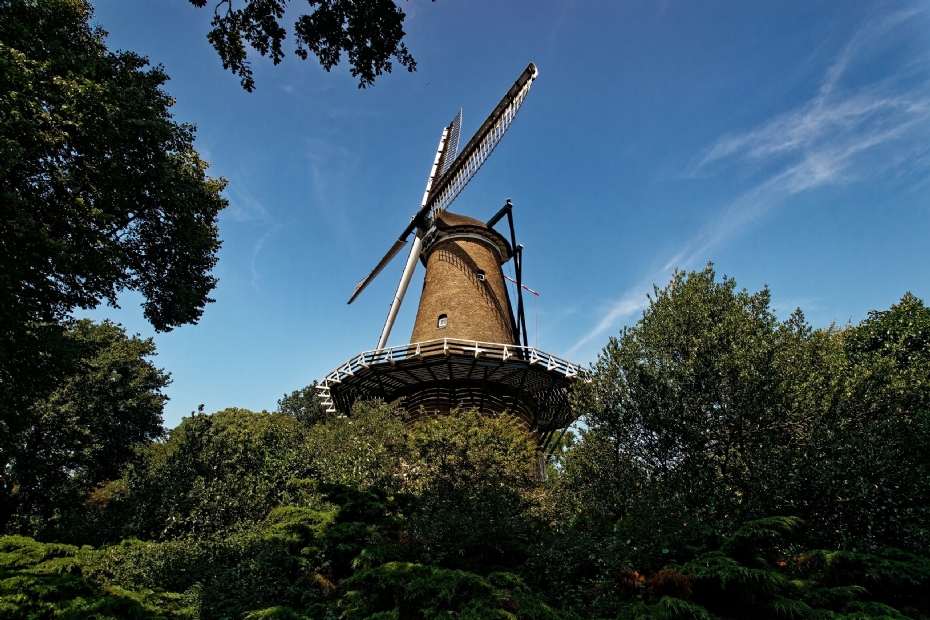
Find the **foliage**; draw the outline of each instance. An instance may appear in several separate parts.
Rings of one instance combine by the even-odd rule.
[[[359,79],[359,89],[373,84],[376,77],[393,70],[392,57],[411,72],[415,71],[416,63],[402,41],[405,34],[403,29],[404,13],[392,0],[371,0],[364,2],[349,0],[307,0],[313,12],[300,15],[295,23],[296,55],[305,61],[311,51],[328,72],[340,63],[343,52],[348,56],[351,74]],[[208,39],[220,56],[224,67],[240,77],[242,86],[249,92],[253,91],[255,84],[246,49],[246,43],[263,56],[270,55],[275,66],[284,59],[283,42],[287,33],[281,22],[289,0],[244,0],[243,8],[234,8],[234,0],[220,0],[214,8],[214,17]],[[190,0],[193,5],[202,8],[207,5],[207,0]]]
[[[306,450],[314,477],[322,482],[348,485],[358,488],[380,488],[390,492],[402,491],[406,483],[407,469],[404,464],[409,455],[407,430],[395,408],[391,405],[376,401],[358,403],[354,406],[351,416],[333,419],[325,424],[319,424],[309,429],[306,436]]]
[[[102,511],[85,529],[95,535],[79,540],[96,544],[129,536],[161,540],[209,535],[259,520],[275,508],[292,500],[296,491],[287,482],[304,479],[394,495],[415,494],[420,498],[413,527],[416,536],[433,541],[429,548],[435,559],[469,551],[481,548],[500,555],[518,537],[527,535],[528,521],[517,518],[529,510],[536,482],[531,470],[536,451],[530,439],[508,418],[487,419],[467,410],[408,428],[391,404],[358,402],[351,417],[335,419],[306,428],[287,414],[228,409],[211,415],[196,414],[183,420],[164,443],[152,443],[124,477],[99,489],[92,497]]]
[[[336,485],[297,484],[303,487],[302,501],[329,503],[324,510],[294,506],[274,509],[263,522],[227,535],[156,542],[127,541],[96,551],[85,548],[68,566],[84,586],[139,599],[165,589],[183,594],[158,593],[161,601],[186,602],[190,607],[162,612],[169,617],[180,617],[192,610],[201,618],[248,617],[365,618],[380,611],[390,617],[445,618],[450,613],[477,618],[530,618],[551,619],[567,617],[542,604],[516,575],[501,572],[483,576],[459,570],[441,568],[400,560],[407,554],[400,504],[379,494]],[[6,564],[25,564],[21,557],[38,545],[28,539],[6,538],[2,544],[16,548]],[[27,597],[11,599],[8,610],[23,613]],[[372,565],[372,551],[382,547],[382,561]],[[74,556],[77,548],[58,545]]]
[[[105,46],[105,32],[90,27],[91,7],[85,0],[5,0],[0,3],[0,204],[0,381],[0,450],[7,454],[23,443],[20,435],[34,423],[30,411],[79,368],[82,351],[75,351],[65,324],[75,308],[95,308],[103,299],[115,305],[118,293],[130,289],[142,293],[145,317],[161,332],[199,319],[217,281],[211,274],[219,247],[216,215],[227,203],[220,195],[226,180],[207,177],[205,164],[193,148],[194,127],[174,122],[169,109],[175,102],[161,89],[168,77],[160,67],[149,68],[147,60],[130,52],[111,53]]]
[[[358,402],[348,417],[323,416],[310,386],[282,398],[275,413],[233,409],[192,416],[118,466],[102,468],[96,447],[75,454],[91,465],[69,472],[67,493],[48,493],[47,505],[57,515],[46,539],[95,544],[97,550],[11,537],[0,540],[0,616],[42,616],[369,619],[397,618],[695,619],[800,618],[843,620],[930,618],[927,494],[930,311],[912,295],[855,326],[813,330],[798,311],[782,322],[768,308],[768,291],[750,294],[708,270],[679,274],[653,297],[641,320],[608,344],[588,382],[578,384],[573,403],[585,417],[574,436],[559,441],[544,481],[534,438],[509,416],[483,416],[471,410],[406,418],[394,403]],[[111,325],[82,324],[82,336],[69,340],[83,368],[47,405],[51,422],[83,418],[82,403],[102,413],[85,423],[99,429],[126,411],[142,420],[161,405],[155,385],[166,377],[138,360],[152,350]],[[121,359],[142,381],[107,382],[112,365]],[[49,464],[67,453],[48,443]],[[66,445],[84,445],[64,433]]]
[[[798,519],[771,517],[746,523],[721,545],[721,549],[703,554],[678,569],[689,576],[693,593],[692,600],[710,610],[715,616],[738,617],[751,613],[760,618],[792,616],[842,618],[875,617],[902,618],[929,612],[925,590],[930,583],[930,561],[890,549],[874,555],[819,550],[792,554],[788,540],[802,525]]]
[[[930,610],[930,560],[898,551],[869,554],[818,550],[798,551],[807,527],[797,519],[776,517],[750,522],[689,562],[673,563],[649,574],[619,568],[606,573],[585,592],[592,604],[576,613],[550,605],[520,575],[510,572],[482,573],[412,562],[401,505],[379,494],[335,485],[304,484],[303,502],[323,502],[329,506],[321,510],[295,506],[276,509],[262,522],[223,536],[156,542],[127,541],[97,551],[61,545],[43,545],[14,536],[0,540],[2,567],[0,603],[12,618],[36,608],[121,609],[125,617],[146,617],[154,609],[160,617],[347,618],[555,618],[607,617],[657,619],[678,618],[925,618]]]
[[[489,573],[495,564],[517,566],[530,519],[526,516],[538,486],[532,470],[536,460],[532,440],[509,418],[486,419],[473,412],[461,412],[407,428],[392,405],[360,403],[351,416],[305,428],[288,415],[232,410],[186,418],[164,443],[153,443],[124,476],[93,493],[98,513],[72,536],[96,542],[123,541],[83,555],[80,571],[89,584],[131,592],[166,591],[191,604],[201,618],[235,617],[249,612],[255,617],[365,617],[378,609],[400,613],[439,592],[452,592],[444,610],[497,609],[499,617],[552,618],[561,617],[543,604],[513,573]],[[377,600],[357,593],[392,566],[405,567],[397,581],[383,583]],[[408,589],[402,575],[418,575]],[[130,535],[142,536],[145,541],[126,539]]]
[[[577,434],[578,428],[570,427],[557,436],[556,440],[549,445],[549,453],[545,455],[546,473],[545,477],[555,479],[563,472],[566,464],[566,456],[576,447],[578,436]]]
[[[908,293],[887,311],[871,313],[865,321],[841,335],[843,362],[836,380],[840,392],[819,413],[818,424],[809,434],[802,448],[820,456],[820,464],[804,458],[801,473],[816,486],[802,480],[795,484],[793,511],[809,520],[815,518],[846,547],[868,551],[883,545],[914,549],[926,555],[930,550],[930,371],[930,308]],[[831,499],[832,505],[820,507],[810,501],[812,493]]]
[[[199,537],[226,530],[244,522],[261,520],[288,495],[286,481],[305,476],[306,466],[296,453],[302,443],[301,427],[294,419],[280,414],[256,413],[243,409],[230,408],[211,415],[197,414],[184,418],[181,424],[170,432],[166,442],[150,444],[139,461],[122,478],[111,483],[90,499],[99,502],[100,514],[84,529],[91,538],[82,539],[95,544],[132,535],[147,539],[171,539],[181,537]]]
[[[181,592],[192,601],[201,618],[241,617],[244,612],[281,604],[302,609],[325,602],[329,584],[317,571],[322,570],[321,546],[317,540],[322,528],[333,520],[333,513],[292,507],[274,510],[262,521],[231,533],[158,542],[124,541],[119,545],[104,548],[90,556],[85,572],[100,583],[112,583],[133,591],[159,588]]]
[[[565,455],[559,475],[551,481],[553,529],[543,536],[526,562],[528,582],[551,603],[590,616],[764,617],[766,613],[810,617],[920,616],[929,609],[913,588],[925,578],[889,576],[887,584],[867,580],[864,572],[837,578],[815,571],[814,558],[856,555],[863,565],[881,566],[899,556],[916,571],[928,554],[928,398],[930,311],[910,293],[888,311],[874,312],[858,326],[811,330],[799,310],[782,322],[768,310],[768,292],[739,292],[730,278],[719,282],[710,266],[701,272],[677,273],[666,289],[657,289],[641,320],[608,344],[593,371],[592,382],[580,385],[573,399],[586,421],[579,443]],[[702,609],[670,607],[664,611],[652,592],[655,577],[668,569],[691,575],[689,603]],[[735,541],[751,530],[790,538],[762,556],[747,555]],[[796,515],[793,532],[772,530],[773,515]],[[729,576],[744,576],[752,588],[739,590]],[[790,585],[800,578],[812,589],[795,592]],[[709,595],[715,586],[731,608]],[[880,591],[900,592],[884,599]]]
[[[161,412],[166,397],[160,392],[169,382],[169,377],[145,358],[154,355],[154,342],[127,336],[123,328],[106,321],[100,324],[82,320],[69,323],[66,335],[72,346],[83,353],[78,367],[71,375],[64,377],[48,398],[34,404],[29,413],[33,423],[19,437],[15,450],[5,450],[2,474],[4,493],[2,516],[8,530],[38,534],[52,530],[63,516],[97,486],[120,476],[124,466],[135,460],[136,450],[162,435]]]
[[[390,562],[376,568],[361,571],[346,581],[348,605],[344,618],[351,620],[369,618],[392,618],[443,619],[453,617],[476,620],[493,619],[559,620],[570,616],[552,609],[534,597],[519,577],[510,573],[492,573],[484,577],[469,572],[401,562]]]
[[[130,52],[109,53],[104,42],[105,32],[87,25],[93,11],[83,0],[8,0],[0,4],[0,81],[3,85],[0,186],[4,202],[2,276],[1,280],[5,324],[60,320],[76,308],[93,308],[103,299],[115,304],[116,294],[127,288],[142,292],[146,317],[159,331],[197,320],[216,281],[210,274],[218,247],[216,213],[227,204],[218,194],[226,182],[205,176],[206,165],[193,149],[193,126],[175,124],[169,111],[174,102],[161,88],[168,78],[160,67],[147,68],[147,60]]]
[[[872,554],[811,549],[805,545],[817,536],[806,524],[793,517],[770,517],[745,523],[727,538],[717,532],[689,550],[690,559],[682,562],[682,549],[670,550],[662,567],[645,570],[634,564],[635,554],[623,551],[621,546],[605,549],[597,545],[592,535],[566,540],[562,550],[549,555],[550,563],[558,556],[572,563],[560,568],[563,578],[574,568],[582,573],[559,584],[575,588],[567,592],[552,583],[545,584],[546,599],[588,617],[655,618],[845,618],[927,618],[930,611],[930,600],[925,593],[930,582],[930,560],[890,548]],[[581,553],[612,559],[622,558],[620,562],[585,567]],[[530,564],[530,575],[538,576],[539,564]],[[575,558],[565,553],[567,549],[575,549]]]
[[[308,429],[290,415],[231,408],[208,415],[200,413],[184,418],[179,426],[168,433],[167,441],[149,444],[123,476],[96,489],[89,497],[84,523],[72,525],[72,541],[97,545],[131,536],[149,540],[195,539],[225,532],[260,521],[272,510],[289,502],[301,491],[288,482],[310,478],[321,482],[349,484],[357,488],[399,488],[404,483],[400,463],[406,451],[405,428],[392,408],[382,405],[360,403],[352,419],[341,418]]]
[[[412,534],[429,542],[424,545],[425,559],[440,565],[486,571],[496,566],[513,568],[520,561],[525,544],[532,534],[531,510],[535,501],[534,492],[538,483],[534,470],[537,460],[535,444],[511,417],[486,418],[474,411],[453,411],[450,415],[438,416],[415,425],[411,432],[411,442],[416,459],[415,484],[419,501],[412,519]]]
[[[326,412],[318,396],[317,386],[318,384],[315,380],[313,383],[301,389],[285,395],[277,401],[277,412],[288,415],[296,419],[303,425],[308,428],[316,424],[329,421],[335,418],[335,414]]]
[[[609,342],[594,369],[594,380],[577,391],[574,402],[589,420],[583,443],[568,459],[562,496],[578,510],[608,520],[624,519],[635,506],[676,506],[681,519],[702,523],[729,534],[748,521],[777,513],[802,517],[819,532],[821,545],[873,549],[878,545],[906,546],[928,552],[927,463],[930,456],[930,395],[926,379],[930,365],[930,310],[910,295],[886,313],[874,313],[857,328],[811,330],[799,310],[782,323],[768,310],[769,292],[738,292],[732,279],[717,283],[711,266],[700,272],[677,272],[668,287],[657,290],[640,322]]]
[[[0,616],[13,619],[40,618],[51,617],[113,619],[196,618],[194,611],[185,597],[169,593],[158,593],[150,590],[136,591],[127,590],[115,585],[102,585],[83,576],[82,569],[90,551],[67,545],[38,543],[31,539],[19,537],[2,537],[0,541]]]
[[[735,282],[728,278],[717,284],[710,268],[698,273],[677,272],[667,289],[658,289],[637,326],[625,329],[619,339],[611,338],[595,367],[595,380],[578,393],[578,403],[600,440],[608,442],[620,461],[629,459],[628,465],[655,481],[656,493],[695,501],[688,508],[712,518],[735,511],[761,493],[752,474],[784,441],[789,403],[780,383],[779,350],[783,340],[774,315],[768,310],[769,296],[767,289],[753,295],[735,291]]]

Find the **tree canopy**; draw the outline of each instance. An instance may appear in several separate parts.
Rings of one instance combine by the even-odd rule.
[[[720,507],[728,493],[702,487],[668,486],[667,475],[638,477],[639,484],[604,495],[587,492],[592,484],[606,490],[638,462],[611,450],[595,418],[546,483],[538,478],[533,438],[510,417],[488,418],[467,410],[408,423],[393,404],[358,403],[350,416],[303,424],[290,415],[234,409],[188,417],[165,441],[149,444],[122,476],[89,493],[82,517],[57,532],[59,542],[40,543],[17,535],[0,538],[0,603],[19,614],[93,614],[101,618],[252,618],[433,619],[453,617],[539,620],[713,618],[824,618],[848,620],[926,618],[929,611],[930,560],[920,539],[856,533],[837,539],[820,525],[789,515],[699,512],[703,500]],[[743,296],[705,274],[684,274],[671,292],[717,290],[716,301]],[[872,319],[901,316],[899,306]],[[914,299],[909,306],[920,317],[927,311]],[[890,517],[867,506],[878,523]],[[669,305],[652,308],[666,319]],[[879,326],[864,321],[863,333]],[[748,309],[736,303],[729,311]]]
[[[585,423],[551,460],[548,479],[541,479],[534,437],[509,416],[487,417],[470,410],[410,419],[394,403],[358,402],[348,417],[326,415],[312,400],[313,385],[284,396],[275,413],[231,409],[188,417],[162,441],[150,433],[120,468],[63,470],[59,444],[49,440],[36,456],[58,467],[46,501],[24,515],[54,515],[49,528],[40,519],[16,518],[6,526],[10,534],[35,534],[47,542],[16,536],[0,538],[0,602],[19,613],[97,613],[97,617],[248,618],[432,619],[453,617],[541,620],[809,618],[839,620],[930,618],[930,388],[930,310],[912,294],[856,325],[813,329],[798,310],[782,321],[769,308],[769,291],[747,292],[709,266],[700,272],[677,272],[667,287],[656,289],[640,320],[607,343],[587,381],[577,382],[572,404]],[[44,406],[55,425],[75,415],[75,403],[122,402],[123,388],[102,389],[110,359],[134,360],[146,343],[126,340],[112,326],[83,325],[80,339],[112,342]],[[104,422],[116,411],[153,411],[159,394],[153,388],[120,407],[101,407]],[[127,368],[156,387],[160,376],[135,360]],[[96,421],[80,428],[111,428]]]
[[[79,369],[83,355],[69,331],[72,311],[97,307],[103,300],[115,306],[120,292],[131,290],[142,293],[144,317],[160,332],[199,321],[217,279],[211,274],[220,245],[216,217],[227,201],[219,194],[227,182],[206,176],[207,165],[194,150],[194,126],[175,122],[169,110],[175,101],[162,89],[169,76],[133,52],[110,52],[105,46],[105,32],[88,24],[93,12],[86,0],[2,0],[0,8],[0,243],[0,452],[14,451],[32,422],[29,412]]]
[[[584,441],[570,464],[584,494],[576,497],[587,513],[622,520],[645,494],[688,518],[730,532],[747,520],[778,514],[800,517],[817,531],[820,545],[864,549],[882,545],[919,549],[930,549],[926,472],[930,456],[930,349],[927,345],[930,310],[909,293],[888,311],[874,312],[858,326],[813,330],[798,311],[782,322],[769,309],[769,292],[737,291],[732,278],[717,282],[711,266],[700,272],[677,272],[668,287],[657,290],[641,320],[608,343],[595,366],[594,379],[576,393],[577,405],[590,422]]]
[[[371,87],[376,77],[393,70],[392,57],[410,72],[416,71],[416,63],[403,42],[405,13],[391,0],[306,0],[313,11],[299,16],[294,24],[295,54],[305,61],[313,53],[324,69],[329,71],[341,62],[343,53],[348,57],[351,74],[359,79],[359,88]],[[289,0],[242,0],[240,8],[236,8],[237,0],[219,0],[214,7],[214,15],[208,39],[219,54],[224,67],[240,77],[243,88],[250,92],[256,87],[248,56],[247,45],[263,56],[270,56],[275,66],[284,59],[283,45],[287,32],[282,22]],[[202,8],[208,5],[207,0],[189,0],[193,5]]]
[[[30,423],[11,442],[0,449],[0,476],[2,495],[0,506],[0,527],[34,535],[53,533],[95,488],[121,476],[125,466],[136,459],[137,451],[162,436],[162,409],[166,398],[161,391],[170,383],[169,376],[154,366],[148,358],[156,353],[153,340],[127,336],[124,329],[109,322],[97,324],[85,319],[69,325],[63,337],[79,357],[74,368],[47,397],[35,401],[24,414]]]
[[[169,110],[175,101],[161,89],[168,77],[160,67],[148,67],[148,60],[131,52],[108,52],[104,32],[88,25],[93,10],[84,0],[7,0],[0,4],[0,80],[3,104],[0,108],[0,191],[4,205],[0,234],[0,282],[5,330],[12,322],[59,321],[76,308],[93,308],[103,299],[115,305],[118,292],[129,289],[143,293],[145,317],[161,332],[199,319],[217,280],[210,275],[219,246],[215,218],[227,202],[219,195],[226,182],[205,176],[206,165],[193,148],[194,126],[175,123]]]

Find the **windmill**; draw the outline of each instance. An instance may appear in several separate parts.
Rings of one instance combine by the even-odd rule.
[[[487,159],[514,119],[539,72],[531,62],[462,150],[458,152],[462,110],[442,132],[420,207],[393,245],[370,273],[356,284],[349,305],[413,238],[402,274],[376,349],[358,354],[327,375],[318,386],[319,396],[327,410],[347,414],[356,400],[375,398],[400,402],[412,417],[471,406],[485,413],[513,415],[536,435],[543,450],[551,442],[555,432],[566,427],[572,420],[566,391],[570,382],[585,373],[579,366],[528,345],[522,295],[522,247],[516,243],[510,199],[488,222],[451,212],[447,209]],[[426,272],[411,343],[387,348],[387,341],[418,261],[425,265]],[[501,265],[514,260],[517,311],[515,315]],[[510,228],[506,236],[493,227],[506,217]]]
[[[348,303],[351,304],[368,285],[406,245],[408,237],[415,232],[414,240],[377,347],[383,350],[423,248],[423,239],[431,221],[440,213],[446,210],[483,164],[500,141],[515,117],[538,74],[536,66],[530,63],[461,152],[457,155],[462,119],[461,108],[450,125],[443,129],[436,155],[427,182],[421,206],[397,240],[368,276],[358,282]]]

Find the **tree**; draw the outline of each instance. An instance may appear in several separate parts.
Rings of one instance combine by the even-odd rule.
[[[812,330],[799,310],[782,322],[769,311],[767,289],[754,294],[736,290],[732,278],[718,282],[711,267],[699,272],[677,272],[666,289],[657,289],[641,320],[608,343],[595,366],[592,382],[579,385],[574,401],[589,423],[580,446],[569,454],[558,492],[581,514],[600,517],[611,529],[620,521],[628,532],[636,520],[659,532],[653,516],[674,514],[672,536],[682,540],[684,523],[701,523],[728,536],[749,520],[787,514],[806,520],[816,545],[859,550],[888,546],[926,553],[930,548],[927,467],[930,456],[930,310],[910,294],[886,312],[874,312],[858,326]],[[674,546],[656,535],[652,555]]]
[[[317,384],[315,380],[311,385],[284,395],[277,403],[277,412],[288,415],[296,419],[307,428],[317,424],[331,420],[336,416],[332,413],[328,413],[324,408],[318,396]]]
[[[532,510],[539,500],[538,456],[533,438],[510,416],[487,417],[474,410],[459,410],[416,423],[411,430],[411,442],[417,466],[410,476],[418,496],[417,508],[412,517],[412,532],[424,541],[423,557],[431,563],[472,570],[490,570],[496,566],[512,567],[521,561],[532,532]]]
[[[868,318],[856,326],[833,332],[829,346],[818,345],[822,350],[819,374],[825,377],[806,400],[804,433],[799,439],[792,475],[784,479],[791,490],[789,510],[819,527],[828,543],[852,549],[870,550],[880,546],[893,546],[930,554],[930,377],[930,310],[910,292],[888,310],[870,312]]]
[[[303,442],[302,430],[298,422],[285,415],[230,408],[209,415],[197,413],[185,418],[179,426],[169,432],[167,441],[148,445],[135,465],[127,471],[123,478],[112,483],[103,500],[104,519],[90,528],[99,538],[93,542],[113,541],[125,536],[155,539],[207,536],[240,524],[261,520],[287,496],[286,484],[290,479],[306,477],[307,467],[299,453]]]
[[[597,478],[598,483],[635,479],[641,475],[655,482],[667,498],[689,498],[690,508],[710,518],[723,517],[743,508],[756,506],[762,471],[779,445],[785,445],[790,406],[782,377],[787,335],[768,306],[770,296],[767,289],[754,294],[735,290],[735,281],[727,278],[717,283],[711,266],[700,272],[676,272],[668,287],[656,290],[641,320],[608,343],[595,366],[594,381],[578,391],[576,404],[587,417],[598,446],[608,442],[617,456],[611,466],[641,468],[642,474],[612,474]]]
[[[77,358],[67,355],[61,323],[76,309],[95,308],[103,299],[115,306],[119,292],[132,289],[143,294],[144,315],[159,332],[198,320],[217,281],[211,274],[219,247],[217,214],[227,203],[219,194],[227,182],[206,176],[207,165],[193,148],[194,126],[175,123],[169,110],[174,101],[162,88],[168,77],[160,67],[150,68],[146,59],[130,52],[111,53],[105,46],[105,32],[88,26],[93,11],[86,0],[0,0],[0,203],[0,368],[0,448],[15,443],[17,434],[28,424],[22,413],[73,371]]]
[[[392,0],[307,0],[313,11],[299,16],[294,26],[296,41],[295,54],[305,60],[313,52],[325,70],[329,71],[340,63],[343,53],[347,54],[353,76],[359,78],[359,89],[373,84],[376,77],[393,70],[392,57],[410,72],[415,71],[416,63],[402,41],[405,34],[403,29],[404,13]],[[255,84],[246,49],[246,43],[263,56],[270,55],[276,66],[284,59],[283,42],[287,33],[281,22],[289,0],[243,0],[244,8],[234,9],[234,0],[219,0],[214,9],[214,17],[208,39],[217,51],[225,68],[240,77],[243,88],[250,92],[254,90]],[[207,5],[207,0],[190,0],[193,5],[202,8]]]
[[[169,110],[174,101],[160,88],[169,78],[159,67],[147,68],[147,60],[130,52],[109,53],[104,44],[105,32],[87,25],[93,10],[84,0],[8,0],[0,4],[0,77],[3,89],[0,184],[4,205],[2,225],[2,290],[5,320],[57,321],[76,308],[94,308],[103,298],[113,304],[120,290],[138,290],[145,296],[145,317],[160,331],[198,320],[217,281],[210,275],[219,245],[215,218],[227,202],[218,195],[226,182],[205,176],[206,165],[193,149],[194,127],[174,122]]]
[[[177,599],[194,603],[197,617],[365,617],[392,610],[401,617],[449,617],[507,617],[519,607],[521,618],[563,618],[544,606],[514,573],[491,573],[502,564],[514,569],[524,555],[530,520],[527,513],[539,491],[535,442],[511,417],[488,418],[473,411],[461,411],[406,426],[395,403],[356,402],[351,415],[303,427],[291,416],[234,409],[186,418],[164,443],[152,444],[145,452],[146,459],[109,486],[107,514],[89,529],[99,537],[74,542],[114,543],[127,534],[143,539],[113,544],[86,555],[84,574],[127,591],[184,592]],[[27,546],[20,540],[5,542],[12,552]],[[428,602],[438,611],[420,613]]]
[[[561,474],[553,481],[555,531],[541,542],[526,564],[534,588],[549,593],[548,601],[593,617],[651,617],[644,603],[661,617],[773,617],[778,614],[815,617],[813,610],[895,616],[886,605],[915,616],[928,602],[917,590],[928,574],[922,571],[930,548],[930,471],[930,311],[910,293],[886,311],[873,312],[858,326],[811,329],[799,309],[782,321],[770,312],[768,291],[739,291],[731,278],[718,279],[711,266],[699,272],[677,272],[668,286],[656,289],[641,319],[607,344],[593,370],[591,383],[578,383],[573,402],[586,422],[579,444],[567,452]]]
[[[87,494],[98,485],[120,477],[125,466],[134,460],[137,450],[163,434],[161,410],[167,398],[160,391],[169,384],[169,376],[146,359],[155,353],[153,340],[127,336],[123,328],[110,322],[96,324],[87,319],[72,323],[66,335],[83,354],[78,370],[66,378],[49,397],[34,404],[29,411],[30,427],[19,436],[14,450],[4,451],[1,471],[3,494],[0,522],[9,529],[36,535],[56,526],[55,518],[82,505]]]
[[[329,484],[341,484],[360,489],[378,488],[390,493],[402,492],[408,478],[405,463],[409,463],[409,439],[407,429],[395,404],[378,401],[358,401],[353,406],[350,416],[335,418],[325,423],[315,425],[307,431],[305,445],[313,478]]]
[[[262,520],[270,511],[293,500],[298,488],[290,488],[289,481],[310,479],[329,484],[339,484],[355,488],[395,492],[404,485],[403,458],[408,455],[406,430],[394,407],[380,403],[358,403],[351,419],[341,418],[307,428],[290,415],[230,408],[211,414],[196,413],[184,418],[180,425],[168,432],[167,441],[149,444],[122,477],[96,490],[88,500],[93,509],[85,522],[77,525],[69,542],[99,544],[130,536],[145,539],[201,538]]]

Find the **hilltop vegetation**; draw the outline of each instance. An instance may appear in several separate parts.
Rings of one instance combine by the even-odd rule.
[[[534,442],[511,420],[461,411],[409,426],[391,403],[359,403],[348,418],[329,417],[317,404],[309,387],[282,398],[275,413],[229,409],[210,415],[195,413],[163,437],[127,436],[136,450],[116,476],[90,483],[85,469],[51,479],[43,494],[24,488],[0,545],[0,617],[277,618],[930,618],[930,532],[927,497],[930,456],[930,309],[911,295],[855,326],[812,329],[798,311],[782,322],[769,309],[768,290],[750,294],[708,270],[677,274],[666,288],[657,290],[639,322],[608,342],[587,383],[578,383],[572,402],[585,424],[550,457],[547,480],[539,480]],[[104,402],[78,399],[86,380],[69,382],[71,399],[56,398],[35,405],[45,413],[78,401],[100,409]],[[130,402],[158,399],[159,380],[125,361],[112,371],[152,377]],[[152,352],[136,345],[136,360]]]

